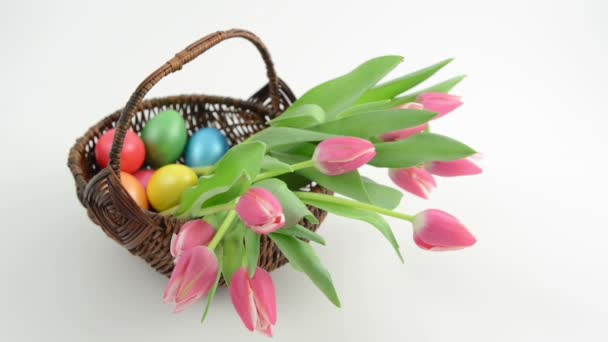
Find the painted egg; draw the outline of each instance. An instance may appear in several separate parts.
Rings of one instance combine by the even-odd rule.
[[[126,134],[123,145],[120,158],[121,162],[121,170],[130,173],[136,172],[142,165],[145,159],[145,147],[141,138],[135,133],[129,130]],[[105,168],[109,163],[109,155],[113,142],[115,133],[115,129],[111,129],[100,137],[95,147],[95,155],[97,163],[101,168]]]
[[[121,171],[120,176],[121,183],[127,192],[133,199],[139,207],[145,210],[149,210],[148,201],[144,188],[138,180],[132,175],[128,173]]]
[[[171,164],[159,168],[152,176],[149,181],[147,188],[147,193],[148,199],[153,208],[160,212],[171,208],[179,204],[183,192],[188,189],[198,184],[198,178],[195,172],[185,165]]]
[[[187,142],[187,133],[186,124],[183,118],[177,111],[172,110],[168,110],[160,113],[149,121],[143,129],[141,134],[146,150],[146,160],[152,167],[156,168],[173,163],[179,159],[182,154]]]
[[[216,128],[203,128],[196,132],[189,140],[185,152],[185,160],[186,164],[192,167],[209,166],[214,164],[229,150],[229,145],[225,136]]]
[[[142,169],[133,174],[137,180],[141,183],[144,188],[145,189],[146,189],[150,179],[155,172],[155,170],[143,169]]]

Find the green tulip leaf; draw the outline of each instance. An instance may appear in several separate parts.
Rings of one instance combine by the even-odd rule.
[[[265,155],[263,159],[261,168],[265,171],[276,171],[289,172],[293,172],[292,166],[268,155]]]
[[[309,179],[332,191],[362,202],[371,203],[371,200],[368,194],[361,178],[357,171],[335,176],[329,176],[322,173],[315,168],[307,168],[296,171],[296,173]],[[287,163],[295,163],[311,158],[306,156],[288,154],[288,153],[277,152],[272,154]]]
[[[384,83],[376,86],[370,89],[361,96],[357,102],[358,103],[364,103],[382,100],[391,99],[400,94],[418,85],[426,80],[452,61],[452,59],[447,59],[438,63]]]
[[[392,104],[391,100],[382,100],[378,101],[359,104],[348,108],[336,115],[334,119],[339,119],[353,115],[362,113],[373,112],[382,110],[391,109],[391,104]]]
[[[244,250],[243,239],[245,233],[247,229],[240,220],[235,220],[229,231],[223,238],[221,244],[223,248],[223,259],[222,274],[227,284],[230,284],[233,274],[238,270],[242,263]]]
[[[378,167],[395,168],[405,168],[418,165],[426,162],[437,161],[450,161],[465,158],[476,153],[472,148],[458,141],[448,137],[432,133],[421,133],[404,140],[393,142],[379,143],[375,145],[377,154],[370,164]]]
[[[451,91],[455,86],[463,80],[467,76],[461,75],[462,76],[457,76],[432,86],[400,97],[394,98],[391,102],[393,107],[395,107],[406,103],[415,102],[420,94],[427,93],[447,93]]]
[[[243,172],[251,179],[255,178],[259,172],[261,167],[266,148],[264,144],[260,142],[249,142],[236,145],[227,152],[217,164],[214,175],[207,177],[202,177],[199,181],[198,185],[190,189],[186,190],[182,196],[177,215],[181,217],[186,217],[197,213],[208,199],[231,190],[236,191],[232,186],[239,187],[238,179],[243,177]],[[206,193],[216,189],[213,197]]]
[[[294,226],[304,218],[311,223],[318,223],[318,221],[315,217],[302,202],[287,186],[283,181],[275,178],[270,178],[256,183],[252,186],[256,187],[263,188],[271,192],[278,200],[281,204],[285,218],[285,223],[284,227],[288,228]]]
[[[309,244],[294,237],[283,234],[277,234],[276,232],[268,235],[289,261],[297,268],[303,271],[321,291],[335,306],[340,307],[340,302],[329,273],[325,268],[311,246]]]
[[[325,113],[322,107],[315,104],[305,104],[291,111],[286,112],[278,117],[269,122],[270,125],[276,127],[285,127],[302,128],[312,126],[321,123],[325,121]]]
[[[260,240],[261,236],[249,229],[245,229],[244,237],[245,245],[245,252],[247,260],[248,272],[250,277],[253,277],[255,273],[257,268],[260,251]]]
[[[306,240],[312,241],[325,246],[326,243],[323,237],[316,233],[300,225],[295,226],[290,228],[283,228],[276,231],[275,233],[287,235]]]
[[[316,142],[335,137],[338,135],[315,132],[308,130],[286,127],[270,127],[259,132],[252,136],[248,141],[263,142],[269,150],[277,146],[309,142]]]
[[[207,297],[207,301],[206,303],[204,312],[201,319],[201,324],[204,322],[207,316],[219,284],[221,278],[222,272],[220,271],[217,276],[215,281]],[[218,246],[215,251],[216,256],[218,261],[219,269],[220,270],[222,269],[223,261],[223,252],[221,246]]]
[[[285,113],[289,115],[293,111],[304,105],[311,104],[315,104],[319,106],[324,110],[327,120],[331,120],[336,114],[353,105],[365,92],[371,88],[399,64],[404,59],[399,56],[384,56],[372,59],[362,64],[349,73],[329,81],[323,83],[311,89],[298,99]]]
[[[421,125],[429,121],[437,115],[429,111],[406,109],[393,109],[380,111],[363,113],[346,117],[311,127],[308,129],[320,132],[332,134],[337,134],[358,137],[366,139],[386,133],[402,129],[414,127]]]
[[[364,221],[372,225],[380,231],[382,235],[386,238],[394,249],[401,261],[403,262],[403,258],[400,252],[398,243],[389,225],[383,217],[376,213],[359,209],[341,204],[306,198],[302,200],[307,204],[327,211],[337,215],[353,219]]]
[[[193,207],[200,207],[205,208],[216,205],[227,203],[244,194],[249,188],[251,181],[251,179],[245,170],[230,186],[224,187],[219,187],[208,191],[199,197],[199,198],[195,203]]]
[[[377,183],[370,179],[365,177],[361,177],[365,188],[368,194],[370,199],[370,203],[383,208],[391,210],[396,208],[399,204],[403,196],[402,192],[396,189]]]

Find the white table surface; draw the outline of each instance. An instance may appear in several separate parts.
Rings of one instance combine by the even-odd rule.
[[[139,82],[174,53],[200,37],[215,30],[242,27],[257,32],[270,48],[279,74],[299,94],[319,82],[345,72],[372,56],[399,53],[407,58],[397,71],[403,73],[451,56],[457,59],[434,79],[438,80],[466,72],[469,76],[454,92],[464,96],[465,106],[434,125],[434,130],[465,141],[485,154],[481,177],[439,180],[439,188],[428,202],[406,195],[399,209],[408,213],[435,206],[451,212],[468,225],[480,241],[474,248],[454,253],[430,253],[415,248],[408,225],[390,218],[407,261],[402,266],[381,236],[368,225],[330,215],[320,232],[327,238],[327,247],[314,247],[331,272],[344,306],[336,310],[307,279],[287,266],[273,273],[278,299],[279,316],[276,341],[608,341],[608,247],[606,154],[608,25],[606,1],[375,1],[362,3],[318,1],[198,1],[166,3],[107,1],[90,4],[78,1],[1,2],[0,7],[2,131],[0,274],[0,341],[263,341],[265,337],[248,333],[233,310],[225,290],[218,293],[206,326],[198,323],[203,304],[176,316],[160,300],[167,280],[104,235],[88,218],[76,198],[73,180],[66,165],[68,148],[89,126],[123,105]],[[263,67],[253,47],[235,39],[215,49],[155,87],[150,96],[185,93],[206,93],[246,97],[264,83]],[[388,182],[386,171],[367,168],[363,172],[377,181]]]

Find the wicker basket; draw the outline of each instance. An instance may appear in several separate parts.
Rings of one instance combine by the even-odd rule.
[[[232,145],[238,144],[254,133],[265,128],[269,120],[277,116],[296,99],[284,82],[277,77],[269,53],[259,38],[250,32],[242,30],[230,30],[213,33],[190,45],[155,71],[140,84],[124,108],[108,116],[89,129],[72,147],[69,154],[68,165],[74,177],[77,195],[92,221],[101,227],[106,234],[134,254],[141,257],[152,267],[168,277],[173,270],[173,262],[169,247],[172,235],[178,231],[184,221],[140,209],[123,188],[119,180],[120,160],[119,156],[128,128],[139,133],[148,121],[161,111],[171,108],[181,113],[186,121],[189,135],[203,127],[216,127],[224,133]],[[142,101],[147,92],[164,77],[180,69],[184,65],[222,41],[236,37],[243,38],[254,44],[265,62],[269,83],[247,100],[201,95],[180,95]],[[94,150],[100,135],[116,126],[116,132],[110,156],[110,166],[100,170],[95,161]],[[267,237],[262,238],[259,265],[270,272],[288,261]],[[327,213],[315,208],[310,209],[321,223]],[[311,191],[328,193],[326,189],[312,184],[308,187]],[[301,224],[314,231],[319,227],[302,221]]]

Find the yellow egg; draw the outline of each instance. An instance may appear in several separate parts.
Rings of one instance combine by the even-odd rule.
[[[171,208],[179,204],[182,195],[185,190],[198,184],[198,178],[195,172],[187,166],[176,164],[170,164],[162,167],[157,170],[150,179],[147,188],[147,192],[148,200],[154,209],[160,212]]]

